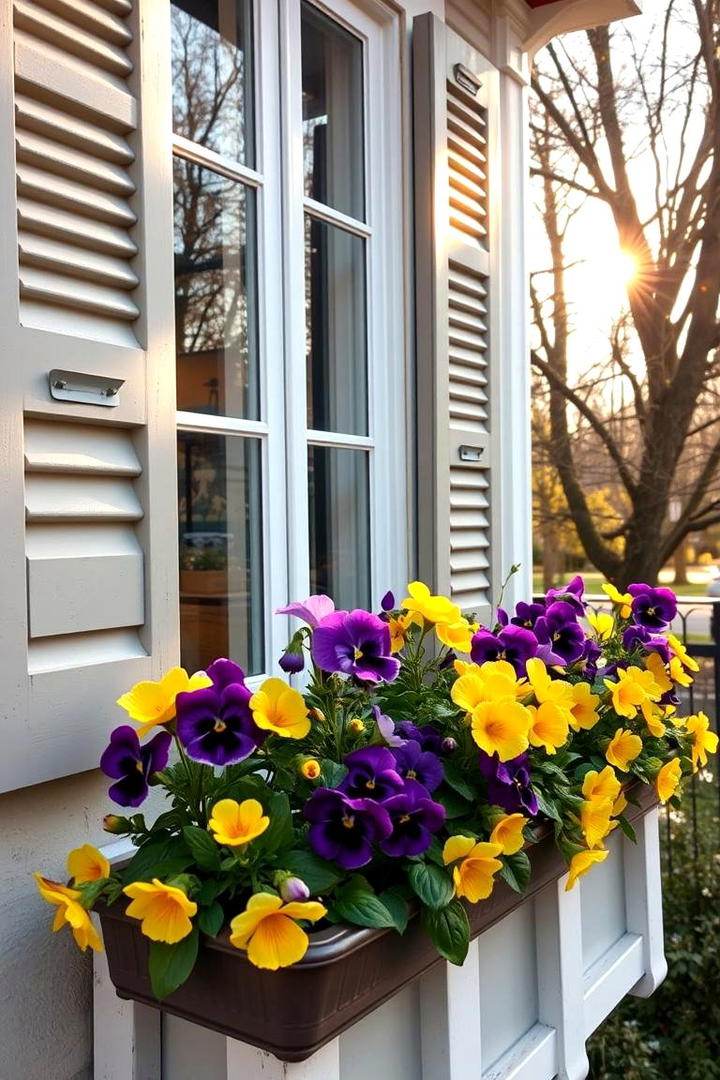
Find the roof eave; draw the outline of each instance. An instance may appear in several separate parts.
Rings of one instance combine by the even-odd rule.
[[[557,35],[569,32],[588,29],[642,13],[642,0],[555,0],[557,1],[532,10],[527,27],[527,32],[522,48],[531,58],[541,48]]]

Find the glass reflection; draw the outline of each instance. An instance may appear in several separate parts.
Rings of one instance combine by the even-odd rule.
[[[261,480],[260,444],[258,440],[204,433],[179,432],[178,447],[181,660],[188,671],[200,670],[217,657],[228,656],[239,662],[248,675],[264,671],[264,644]]]
[[[308,3],[302,3],[302,79],[304,178],[306,195],[358,219],[364,216],[363,80],[362,42]]]
[[[259,415],[257,333],[255,192],[185,159],[174,158],[175,197],[174,222],[175,268],[175,305],[178,409],[182,410],[257,419]]]
[[[367,608],[370,603],[369,463],[366,451],[322,446],[310,446],[308,459],[310,542],[310,592],[331,595],[338,609]]]
[[[229,158],[249,165],[253,165],[253,93],[251,0],[173,0],[171,11],[172,32],[173,128],[176,133]]]
[[[365,239],[308,216],[305,223],[306,331],[308,425],[310,429],[364,435],[368,432],[367,401]]]

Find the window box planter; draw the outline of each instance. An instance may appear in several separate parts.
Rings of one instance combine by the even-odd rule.
[[[311,934],[311,944],[302,962],[277,972],[266,972],[253,967],[242,953],[229,944],[227,930],[215,938],[203,938],[196,967],[185,985],[160,1003],[153,997],[147,972],[148,942],[140,932],[138,922],[125,914],[125,900],[109,906],[98,905],[111,979],[120,997],[141,1002],[268,1051],[284,1061],[302,1061],[441,961],[416,915],[411,919],[404,937],[392,931],[332,925]],[[489,899],[468,907],[472,938],[477,937],[566,873],[566,865],[549,834],[528,850],[532,866],[530,885],[521,895],[499,881]],[[657,804],[652,788],[638,783],[625,791],[630,803],[625,817],[632,823],[637,822]]]

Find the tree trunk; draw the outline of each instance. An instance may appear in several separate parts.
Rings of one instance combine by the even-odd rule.
[[[675,551],[674,558],[674,585],[688,585],[687,570],[687,540],[683,540]]]

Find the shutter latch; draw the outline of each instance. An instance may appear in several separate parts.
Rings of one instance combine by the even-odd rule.
[[[91,374],[74,372],[60,369],[54,369],[49,372],[48,379],[51,396],[57,400],[110,407],[119,406],[119,391],[126,380]]]
[[[484,449],[482,446],[460,445],[459,448],[459,456],[461,461],[475,463],[481,460]]]
[[[476,75],[461,63],[456,63],[453,68],[453,72],[456,82],[466,91],[475,96],[481,88],[482,84],[481,80],[475,76]]]

